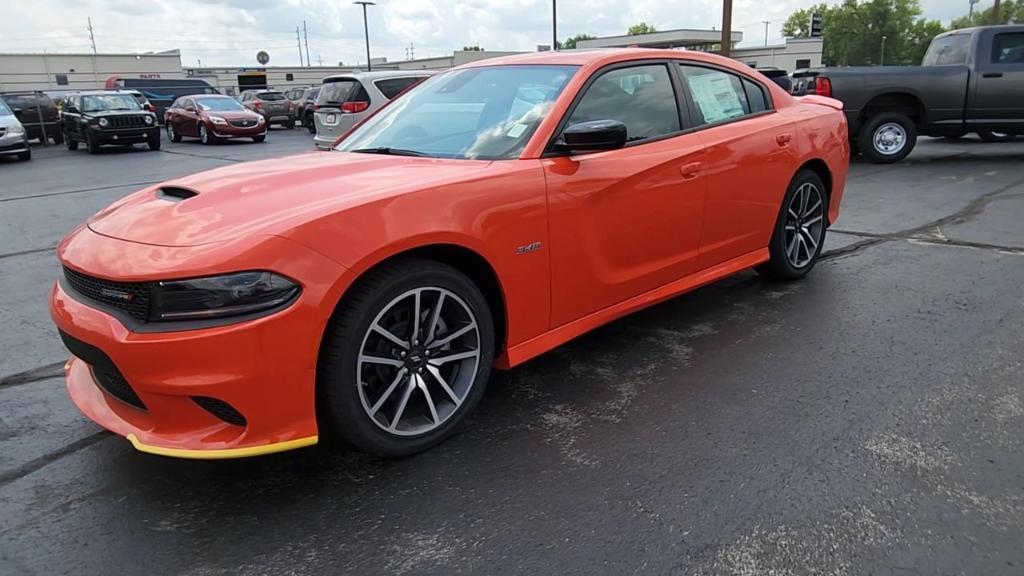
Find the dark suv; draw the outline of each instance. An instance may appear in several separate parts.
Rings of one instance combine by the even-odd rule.
[[[63,132],[69,150],[76,150],[80,142],[85,144],[91,154],[97,153],[102,145],[129,145],[146,142],[151,150],[159,150],[161,143],[161,137],[156,115],[143,109],[136,99],[130,93],[115,91],[90,91],[73,94],[67,97],[62,110]]]
[[[37,139],[43,142],[44,138],[52,138],[55,144],[63,143],[63,138],[58,108],[52,99],[46,93],[38,92],[7,92],[0,94],[25,129],[28,139]]]

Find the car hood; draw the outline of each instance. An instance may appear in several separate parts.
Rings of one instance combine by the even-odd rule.
[[[313,152],[297,156],[234,165],[173,180],[133,193],[96,214],[88,222],[89,228],[102,235],[135,242],[164,246],[193,246],[226,241],[249,234],[285,234],[294,226],[361,204],[482,176],[493,163],[486,161],[439,159],[333,152]]]
[[[229,120],[242,119],[254,119],[259,117],[260,115],[254,112],[246,110],[217,111],[212,110],[202,112],[206,116],[218,116]]]

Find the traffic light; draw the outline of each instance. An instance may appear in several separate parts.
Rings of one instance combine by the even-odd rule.
[[[822,18],[821,14],[817,13],[813,13],[810,18],[810,37],[815,38],[822,36]]]

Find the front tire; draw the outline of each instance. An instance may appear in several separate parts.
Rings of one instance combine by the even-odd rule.
[[[78,149],[79,143],[78,141],[74,139],[71,135],[65,133],[64,137],[64,141],[68,150],[71,151],[75,151]]]
[[[27,161],[31,160],[32,154],[31,149],[28,149],[23,152],[17,153],[17,158],[21,161]]]
[[[167,122],[165,127],[169,141],[176,143],[181,142],[182,137],[176,130],[170,122]]]
[[[210,134],[205,124],[200,124],[198,134],[199,132],[199,138],[202,144],[207,145],[213,144],[215,142],[215,138]]]
[[[291,130],[295,128],[295,120],[291,120],[285,121],[284,126],[286,129]]]
[[[331,322],[323,343],[318,369],[318,412],[321,426],[329,436],[339,437],[359,448],[381,456],[398,457],[422,451],[448,438],[481,398],[489,378],[494,351],[494,326],[488,303],[477,286],[457,269],[442,263],[417,259],[404,259],[384,265],[370,272],[353,287]]]
[[[253,142],[256,143],[261,143],[265,142],[266,138],[265,134],[257,136],[253,136]]]
[[[94,155],[99,153],[101,147],[100,143],[90,129],[85,132],[85,142],[89,153]]]
[[[815,265],[819,257],[824,243],[827,225],[828,199],[826,189],[820,177],[812,171],[804,169],[798,172],[792,181],[783,200],[769,246],[770,260],[755,269],[762,275],[774,280],[793,280],[805,276]]]
[[[64,135],[62,130],[57,130],[53,132],[53,140],[55,145],[59,145],[63,144],[65,140]]]
[[[916,144],[917,134],[916,124],[907,116],[899,113],[881,113],[869,119],[859,132],[858,141],[859,148],[862,154],[873,163],[892,163],[900,161],[910,154]]]
[[[159,130],[157,130],[147,138],[147,145],[151,151],[155,151],[160,150],[161,146],[161,136]]]
[[[310,134],[315,134],[316,130],[313,113],[307,113],[304,118],[303,123],[307,129]]]

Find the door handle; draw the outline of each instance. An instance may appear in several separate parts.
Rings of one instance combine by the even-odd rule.
[[[698,177],[703,164],[699,162],[694,162],[681,166],[680,171],[684,180],[692,180]]]
[[[790,142],[792,138],[791,134],[785,133],[787,134],[780,134],[776,136],[776,141],[779,146],[786,146]]]
[[[1003,77],[1003,73],[1001,72],[986,72],[982,74],[983,78],[999,78]]]

